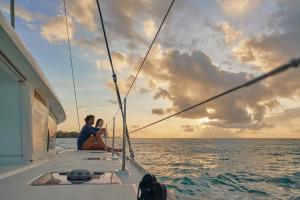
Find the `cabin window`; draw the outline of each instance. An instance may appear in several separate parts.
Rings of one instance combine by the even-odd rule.
[[[35,160],[43,158],[47,151],[48,131],[48,121],[49,111],[46,105],[47,105],[46,101],[39,93],[35,91],[34,93],[34,97],[32,107],[32,125],[33,153],[32,157],[34,161]]]

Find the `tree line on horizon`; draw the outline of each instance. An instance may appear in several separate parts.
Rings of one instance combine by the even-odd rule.
[[[78,132],[71,132],[63,131],[59,130],[56,134],[56,138],[77,138],[79,134]]]
[[[72,131],[72,132],[58,130],[60,131],[56,132],[56,138],[77,138],[79,134],[80,133]],[[121,136],[117,136],[114,138],[121,138]],[[109,135],[108,138],[110,138]]]

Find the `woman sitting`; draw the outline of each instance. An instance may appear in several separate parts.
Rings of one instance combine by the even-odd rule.
[[[77,140],[77,149],[80,150],[105,150],[111,152],[112,148],[108,146],[105,145],[101,138],[101,135],[107,134],[107,130],[104,128],[102,128],[104,121],[101,119],[97,120],[96,128],[92,127],[94,123],[95,117],[92,115],[88,115],[85,119],[86,124],[82,127],[82,129]],[[120,152],[123,150],[121,149],[114,149],[115,152]]]

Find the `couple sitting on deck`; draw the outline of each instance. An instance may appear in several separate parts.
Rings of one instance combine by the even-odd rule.
[[[85,124],[81,130],[81,131],[77,140],[77,149],[80,150],[105,150],[111,152],[112,148],[108,146],[107,147],[103,141],[102,142],[101,136],[107,134],[107,130],[104,128],[102,128],[104,121],[103,119],[98,119],[95,127],[91,126],[94,124],[95,116],[91,115],[87,115],[85,119],[86,124]],[[120,152],[123,150],[121,149],[114,149],[115,152]]]

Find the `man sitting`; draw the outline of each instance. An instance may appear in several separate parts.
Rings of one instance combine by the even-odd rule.
[[[102,141],[101,136],[102,134],[106,134],[106,129],[100,128],[94,128],[92,125],[94,124],[95,116],[91,115],[87,115],[85,119],[86,124],[82,127],[81,131],[77,140],[77,149],[80,150],[106,150],[110,152],[112,151],[112,148],[105,145],[106,144]],[[121,149],[114,149],[115,152],[120,152],[123,150]],[[103,125],[103,121],[102,119],[102,123]]]

